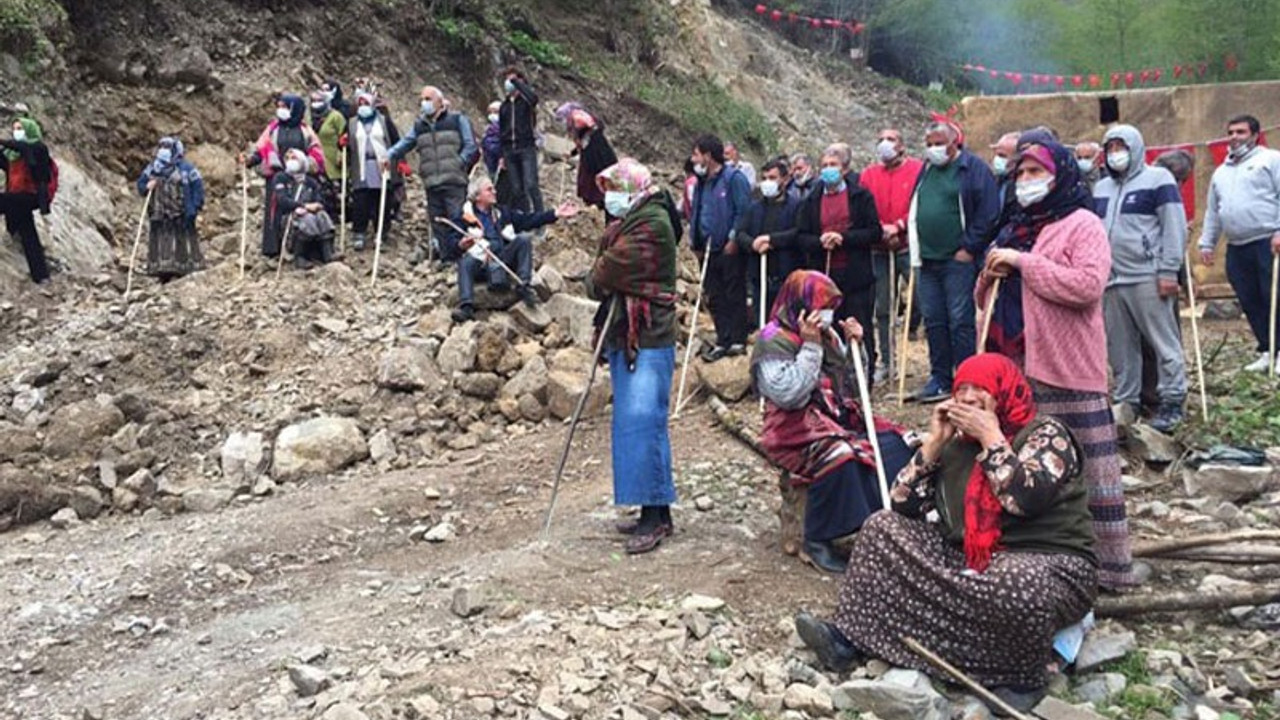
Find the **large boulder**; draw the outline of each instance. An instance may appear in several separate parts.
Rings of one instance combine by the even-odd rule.
[[[548,370],[546,362],[541,355],[535,355],[530,358],[521,369],[511,379],[506,382],[501,391],[502,397],[519,398],[527,395],[532,396],[541,402],[546,402],[548,381]]]
[[[855,710],[872,713],[883,720],[947,720],[950,716],[948,701],[933,688],[929,680],[921,673],[911,670],[894,669],[887,672],[878,680],[852,680],[840,685],[831,692],[835,710]]]
[[[568,334],[575,344],[580,347],[592,349],[592,342],[594,335],[594,318],[599,306],[598,302],[585,298],[562,293],[552,297],[546,305],[547,312]]]
[[[571,417],[583,392],[586,388],[587,372],[573,372],[565,370],[553,370],[548,374],[547,403],[550,414],[557,419],[565,419]],[[583,418],[600,415],[607,407],[611,399],[612,390],[607,371],[602,370],[597,372],[597,376],[583,409]]]
[[[1184,486],[1188,495],[1194,498],[1201,497],[1209,497],[1234,503],[1250,500],[1266,493],[1280,490],[1280,475],[1272,465],[1248,466],[1214,463],[1205,463],[1194,469],[1184,467],[1183,474]]]
[[[701,360],[696,361],[695,366],[699,380],[715,395],[728,402],[736,402],[745,398],[751,388],[750,359],[745,355],[726,357],[712,363],[707,363]]]
[[[44,443],[44,453],[55,459],[96,453],[99,440],[112,435],[125,424],[124,413],[106,398],[84,400],[64,406],[55,412],[49,422]]]
[[[569,248],[558,253],[550,259],[550,263],[565,279],[576,280],[583,280],[591,270],[594,258],[585,251],[579,248]]]
[[[277,438],[274,451],[274,476],[280,480],[292,480],[311,475],[321,475],[337,471],[368,456],[368,447],[355,421],[351,418],[326,416],[317,418],[286,427]]]
[[[446,378],[450,378],[456,373],[469,371],[475,366],[478,349],[478,324],[474,322],[469,322],[455,327],[443,343],[437,353],[436,361],[441,371]]]
[[[412,392],[423,390],[434,392],[442,388],[446,383],[437,364],[424,349],[411,345],[390,348],[385,352],[379,365],[377,384],[382,388],[395,391]]]
[[[221,468],[224,478],[235,487],[245,486],[251,487],[265,470],[266,442],[261,432],[237,432],[230,434],[224,442],[220,452]]]

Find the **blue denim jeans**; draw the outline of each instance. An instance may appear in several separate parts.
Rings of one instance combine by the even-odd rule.
[[[1269,238],[1263,238],[1246,244],[1229,246],[1226,255],[1226,270],[1228,278],[1257,342],[1258,351],[1262,353],[1269,352],[1269,335],[1272,256]]]
[[[459,306],[470,306],[473,302],[475,280],[481,276],[485,278],[490,288],[508,290],[515,282],[498,264],[476,259],[467,253],[458,263]],[[497,242],[491,241],[494,254],[516,273],[527,287],[531,285],[533,258],[531,240],[527,234],[517,235],[515,240],[501,245]]]
[[[611,435],[611,442],[615,503],[624,506],[654,506],[671,505],[676,501],[668,427],[668,414],[672,381],[675,364],[675,347],[640,349],[633,369],[629,369],[623,349],[611,350],[607,354],[614,396]]]
[[[974,293],[978,267],[974,262],[964,263],[952,259],[944,261],[923,260],[919,276],[918,298],[925,326],[929,353],[931,377],[947,389],[951,388],[955,367],[975,353],[976,341]]]

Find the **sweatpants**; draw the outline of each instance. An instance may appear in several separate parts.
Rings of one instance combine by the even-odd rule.
[[[1162,403],[1181,404],[1188,392],[1184,357],[1175,312],[1176,297],[1160,298],[1156,282],[1153,278],[1147,282],[1109,287],[1104,294],[1104,315],[1107,339],[1107,349],[1115,379],[1114,402],[1139,406],[1142,386],[1142,341],[1151,346],[1156,355],[1158,372],[1157,393]]]
[[[1226,273],[1257,342],[1258,353],[1270,352],[1270,297],[1272,282],[1271,271],[1273,262],[1269,237],[1242,244],[1228,246],[1226,258]]]

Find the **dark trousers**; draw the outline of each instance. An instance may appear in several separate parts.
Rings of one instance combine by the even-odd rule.
[[[381,192],[380,188],[364,188],[354,190],[351,197],[350,214],[353,232],[359,234],[376,233]],[[386,213],[387,217],[391,215],[390,199],[389,195]],[[384,220],[384,234],[387,228]]]
[[[475,280],[482,277],[486,280],[490,288],[502,290],[509,289],[514,281],[500,266],[487,260],[478,260],[467,253],[458,263],[459,306],[469,306],[473,304]],[[491,247],[497,257],[517,274],[526,287],[531,285],[533,260],[532,243],[528,234],[520,234],[515,240],[501,245],[495,242]]]
[[[431,219],[434,238],[440,238],[453,231],[447,223],[437,222],[437,218],[446,218],[452,220],[460,211],[466,200],[466,186],[448,185],[441,185],[427,189],[426,195],[428,212]]]
[[[716,332],[716,345],[725,348],[735,345],[745,345],[749,328],[746,292],[746,257],[741,251],[732,255],[721,253],[709,253],[705,292],[707,293]]]
[[[862,288],[850,289],[841,286],[843,297],[841,306],[836,310],[834,317],[837,324],[835,329],[840,332],[838,325],[839,321],[851,317],[856,319],[864,329],[864,346],[869,360],[867,364],[868,372],[876,366],[876,350],[875,334],[872,330],[874,313],[875,285]],[[869,384],[873,381],[870,374],[867,379]]]
[[[956,367],[975,353],[976,341],[974,292],[977,276],[977,266],[974,262],[963,263],[950,259],[945,261],[923,260],[918,279],[918,300],[925,325],[930,361],[931,377],[945,388],[951,388]]]
[[[820,478],[808,488],[804,522],[805,540],[823,542],[846,536],[858,530],[869,516],[882,508],[878,477],[875,468],[852,459]],[[913,452],[896,432],[886,431],[877,433],[887,483],[892,486],[898,474],[911,458]]]
[[[0,193],[0,214],[4,215],[6,228],[9,234],[19,241],[22,245],[32,280],[37,283],[43,282],[51,277],[45,254],[38,235],[34,215],[38,208],[38,202],[35,194],[15,193]]]
[[[509,173],[513,197],[513,208],[523,212],[544,212],[544,202],[539,183],[537,147],[504,150],[505,172]]]
[[[1270,299],[1272,283],[1271,271],[1273,261],[1269,238],[1264,238],[1241,245],[1232,245],[1228,247],[1226,258],[1227,276],[1256,339],[1258,352],[1263,353],[1269,352],[1270,334]]]

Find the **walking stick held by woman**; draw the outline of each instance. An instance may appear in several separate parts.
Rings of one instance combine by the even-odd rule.
[[[688,369],[692,354],[693,342],[696,335],[696,328],[705,286],[705,281],[709,264],[709,256],[704,256],[700,261],[701,267],[698,294],[695,300],[681,373],[677,396],[676,409],[672,419],[678,418],[682,409]]]
[[[609,307],[604,323],[599,332],[586,385],[578,399],[574,412],[571,418],[567,437],[558,462],[550,499],[543,527],[543,537],[545,541],[550,530],[559,489],[570,451],[574,434],[594,382],[608,333],[611,328],[620,301],[616,296],[609,299]]]
[[[341,167],[341,185],[339,202],[340,208],[339,252],[345,255],[345,250],[347,235],[347,212],[348,190],[348,153],[345,147],[343,149]]]
[[[281,241],[279,251],[276,275],[277,282],[281,278],[285,254],[288,247],[288,242],[296,214],[297,208],[289,214]],[[305,186],[305,178],[302,184],[300,183],[293,199],[295,204],[299,201],[302,191]]]
[[[139,247],[146,221],[150,203],[152,199],[154,191],[154,186],[148,189],[144,203],[130,256],[125,293],[125,303],[127,304],[132,285],[132,281]]]
[[[376,287],[385,223],[387,191],[389,183],[387,178],[388,173],[384,173],[382,179],[382,185],[379,203],[379,214],[377,231],[375,241],[375,251],[371,279],[371,287]]]
[[[239,266],[239,278],[242,282],[245,274],[248,231],[249,211],[249,179],[248,168],[242,164],[242,215],[240,245]]]
[[[989,334],[996,301],[1001,287],[1002,278],[996,277],[990,288],[985,308],[981,333],[977,348],[978,353],[985,352],[985,348]]]
[[[877,435],[866,370],[862,355],[862,341],[848,340],[848,351],[852,355],[867,435],[875,457],[876,469],[883,509],[890,508],[889,491],[882,454]],[[858,322],[851,318],[841,322],[842,327],[851,327]],[[846,337],[852,334],[846,331]]]
[[[1189,267],[1187,271],[1187,285],[1190,308],[1193,345],[1198,376],[1202,410],[1202,418],[1207,423],[1209,419],[1209,413],[1201,342],[1198,329],[1198,311],[1195,290],[1194,271]]]

